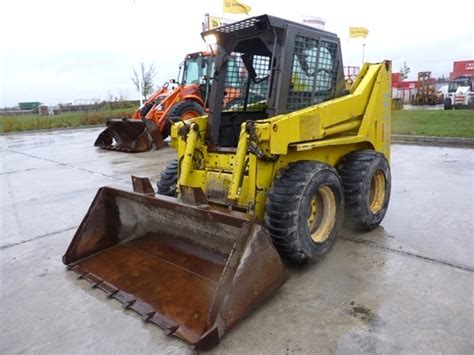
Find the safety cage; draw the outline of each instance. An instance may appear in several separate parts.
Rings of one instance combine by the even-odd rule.
[[[210,110],[208,123],[212,145],[216,147],[236,147],[241,125],[245,121],[262,119],[304,108],[343,95],[344,84],[339,38],[334,34],[321,30],[317,30],[298,23],[290,22],[271,16],[262,15],[201,33],[205,41],[211,34],[217,43],[215,70],[212,76],[212,86],[210,92],[209,106]]]

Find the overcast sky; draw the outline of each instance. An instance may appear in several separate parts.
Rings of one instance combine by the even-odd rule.
[[[14,105],[22,101],[38,101],[48,103],[68,102],[77,99],[106,99],[110,96],[125,96],[131,100],[138,97],[131,81],[132,70],[142,60],[147,64],[153,63],[157,67],[156,84],[177,76],[179,64],[185,53],[206,49],[200,37],[201,25],[205,13],[222,16],[222,0],[197,1],[193,0],[169,1],[147,0],[0,0],[0,107]],[[427,1],[401,0],[388,2],[363,0],[359,1],[324,1],[292,0],[287,2],[272,0],[248,0],[243,2],[252,7],[251,16],[269,14],[297,21],[304,15],[318,16],[326,20],[326,29],[338,34],[341,39],[344,65],[361,65],[363,39],[348,39],[348,26],[363,26],[370,30],[366,43],[365,57],[366,61],[392,60],[394,71],[398,71],[405,60],[411,69],[410,79],[415,79],[418,71],[432,71],[434,76],[449,75],[454,60],[474,59],[473,10],[472,0],[458,0],[452,3]],[[224,17],[245,18],[245,15],[228,15]]]

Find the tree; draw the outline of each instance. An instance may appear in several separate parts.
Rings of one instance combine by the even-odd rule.
[[[153,64],[149,65],[148,69],[142,61],[140,64],[139,73],[134,67],[133,72],[133,77],[131,78],[138,92],[143,96],[145,101],[149,95],[153,92],[154,80],[155,72],[155,68]],[[139,89],[141,85],[141,90]]]
[[[408,67],[406,62],[404,62],[402,67],[400,69],[400,76],[401,80],[404,80],[408,78],[408,74],[410,73],[410,67]]]

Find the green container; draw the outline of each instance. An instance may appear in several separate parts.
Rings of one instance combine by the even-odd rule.
[[[37,109],[40,104],[40,102],[20,102],[18,105],[21,110],[33,110]]]

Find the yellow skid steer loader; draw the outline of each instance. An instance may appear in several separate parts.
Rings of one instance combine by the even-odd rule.
[[[332,248],[343,221],[357,229],[373,229],[382,221],[388,206],[391,182],[389,165],[391,108],[390,61],[364,65],[349,91],[344,88],[343,66],[339,39],[335,34],[267,15],[262,15],[204,32],[203,39],[217,42],[215,71],[212,75],[208,115],[172,124],[171,142],[178,156],[162,173],[156,196],[149,179],[132,177],[134,193],[103,186],[99,191],[63,258],[65,264],[84,278],[143,317],[202,350],[212,348],[228,330],[277,290],[287,278],[282,258],[294,263],[309,263],[322,257]],[[230,88],[240,91],[239,99],[230,104],[226,97]]]

